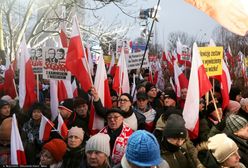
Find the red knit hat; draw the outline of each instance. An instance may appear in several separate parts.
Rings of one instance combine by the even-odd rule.
[[[45,149],[49,151],[52,155],[54,158],[56,162],[58,162],[62,160],[64,155],[66,151],[66,144],[63,140],[59,139],[53,139],[47,143],[43,146],[43,149]]]

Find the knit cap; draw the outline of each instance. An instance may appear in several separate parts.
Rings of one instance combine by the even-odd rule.
[[[164,94],[165,98],[170,98],[174,100],[175,101],[177,101],[177,97],[175,92],[172,90],[166,90],[165,92],[165,96]]]
[[[231,113],[237,113],[238,111],[241,107],[240,103],[236,101],[230,100],[228,106],[227,105],[227,110]]]
[[[76,126],[74,127],[73,127],[69,130],[68,137],[71,136],[76,136],[83,141],[84,137],[84,133],[83,129]]]
[[[63,101],[61,101],[58,107],[59,108],[64,109],[70,112],[73,112],[73,99],[66,99]]]
[[[58,162],[62,160],[64,155],[66,152],[66,144],[63,140],[59,139],[53,139],[47,143],[43,146],[43,149],[45,149],[49,151],[52,155],[56,161],[57,162]]]
[[[148,82],[145,87],[146,87],[146,92],[148,92],[152,89],[157,87],[153,84],[149,82]]]
[[[126,153],[125,156],[127,160],[128,161],[133,164],[137,166],[146,167],[159,165],[161,162],[162,161],[160,155],[160,148],[158,143],[157,140],[154,135],[144,130],[140,130],[136,131],[129,137],[126,149]]]
[[[185,122],[182,116],[181,116],[177,114],[172,114],[168,117],[167,121],[166,126],[165,126],[163,134],[165,138],[186,138],[187,134],[187,130],[185,126]]]
[[[123,93],[119,96],[121,97],[122,95],[127,96],[131,103],[133,103],[133,97],[128,93]]]
[[[234,133],[241,129],[242,128],[244,128],[248,123],[246,119],[238,115],[231,115],[227,117],[226,120],[226,128],[232,132],[233,133]]]
[[[95,135],[90,138],[86,143],[85,152],[87,153],[89,151],[99,151],[105,153],[107,156],[108,158],[110,155],[110,138],[108,134],[100,133],[99,133]]]
[[[221,134],[217,134],[214,136],[210,138],[209,137],[208,144],[208,148],[211,152],[217,161],[217,162],[222,163],[230,157],[233,153],[237,152],[238,148],[235,142],[231,139],[226,136],[227,135],[223,133]]]
[[[0,126],[0,140],[10,140],[11,135],[12,121],[12,117],[7,117],[9,118],[4,119]]]

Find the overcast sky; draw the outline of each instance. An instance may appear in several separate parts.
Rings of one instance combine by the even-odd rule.
[[[200,39],[207,40],[211,37],[211,34],[214,28],[219,25],[211,18],[204,13],[187,3],[183,0],[161,0],[160,5],[161,9],[159,12],[159,23],[157,23],[158,40],[162,44],[167,42],[168,33],[178,31],[183,31],[196,36]],[[130,23],[134,23],[133,31],[130,31],[128,35],[132,40],[140,36],[141,28],[139,24],[140,20],[136,20],[136,23],[134,20],[120,12],[118,8],[113,5],[108,5],[110,6],[104,8],[100,10],[94,14],[104,17],[106,24],[111,23],[113,19],[117,16],[118,20],[119,20],[124,24]],[[125,9],[127,10],[134,11],[135,8],[137,12],[131,15],[139,15],[139,9],[145,9],[153,7],[157,4],[157,0],[138,0],[135,4]]]

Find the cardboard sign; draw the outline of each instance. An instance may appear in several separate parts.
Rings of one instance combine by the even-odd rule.
[[[67,52],[67,48],[46,47],[45,47],[42,49],[44,50],[43,65],[43,78],[45,79],[49,79],[66,80],[71,80],[71,73],[66,69],[65,65]]]
[[[127,60],[127,69],[130,70],[134,69],[138,69],[140,68],[143,57],[144,52],[138,52],[136,53],[130,53],[130,54]],[[146,52],[146,55],[143,62],[142,68],[146,68],[149,67],[148,58],[148,52]]]
[[[222,73],[222,65],[223,51],[223,47],[199,47],[199,50],[201,57],[203,63],[207,74],[209,76],[221,75]]]
[[[30,52],[30,57],[32,65],[32,67],[34,74],[42,74],[43,72],[43,62],[42,64],[44,54],[42,48],[38,48],[36,49],[32,48],[28,51]]]

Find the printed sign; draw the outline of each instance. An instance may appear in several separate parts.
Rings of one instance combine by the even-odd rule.
[[[138,52],[136,53],[130,53],[130,54],[127,60],[127,69],[130,70],[134,69],[138,69],[140,68],[143,57],[144,52]],[[143,62],[142,68],[146,68],[149,67],[148,58],[148,52],[146,52],[146,55]]]
[[[49,79],[66,80],[71,80],[71,73],[66,69],[65,65],[67,52],[67,48],[66,48],[46,47],[42,49],[44,50],[43,64],[44,67],[43,72],[43,78],[45,79]]]
[[[209,76],[221,75],[222,73],[222,65],[223,51],[223,47],[199,47],[199,50],[201,57],[203,63],[207,74]]]
[[[42,51],[43,51],[42,48],[36,48],[38,49],[31,48],[30,51],[30,58],[32,63],[32,67],[34,74],[42,74],[43,70],[43,65],[42,63],[43,59],[43,55],[44,55]]]

